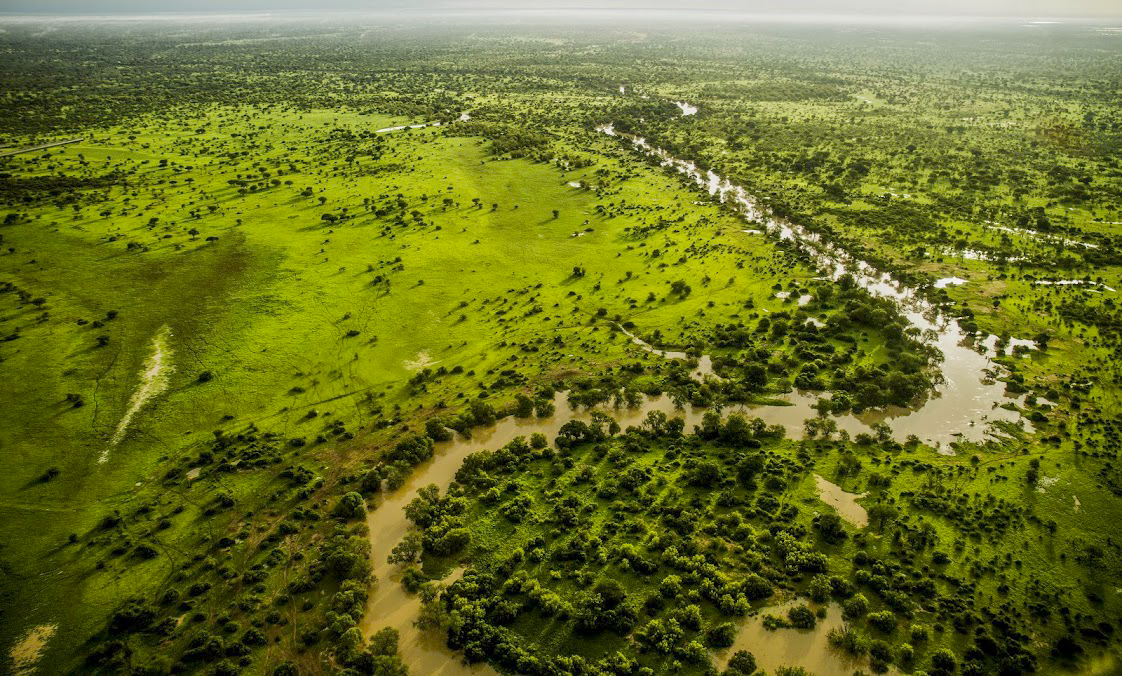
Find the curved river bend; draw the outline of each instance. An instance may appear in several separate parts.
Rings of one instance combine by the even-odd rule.
[[[1005,396],[1003,384],[993,379],[999,368],[993,361],[992,337],[984,352],[973,348],[955,320],[944,315],[914,291],[798,225],[773,217],[740,186],[648,144],[644,138],[619,134],[608,124],[597,131],[629,141],[638,151],[658,158],[663,165],[675,168],[713,196],[736,209],[744,218],[782,239],[793,240],[809,252],[822,272],[835,280],[848,273],[873,296],[889,298],[897,303],[909,322],[942,352],[941,377],[935,395],[916,408],[893,408],[861,414],[832,417],[838,428],[854,434],[869,431],[873,423],[884,421],[899,440],[913,434],[939,448],[955,440],[984,441],[992,421],[1023,423],[1018,412],[1001,406],[1015,400]],[[386,625],[399,630],[401,655],[413,673],[451,676],[498,673],[486,664],[468,665],[444,644],[442,632],[418,630],[414,625],[420,610],[420,599],[402,589],[400,566],[388,564],[386,557],[411,527],[403,509],[421,487],[433,483],[445,490],[468,454],[504,446],[517,437],[541,433],[552,439],[568,420],[591,420],[591,411],[572,408],[564,392],[554,395],[555,414],[545,418],[504,418],[490,428],[472,430],[472,438],[437,443],[432,458],[416,467],[402,488],[384,495],[380,506],[367,515],[374,573],[379,579],[367,605],[362,627],[367,637]],[[789,436],[800,437],[805,419],[817,416],[817,395],[793,392],[786,396],[789,406],[725,406],[723,413],[737,412],[787,427]],[[666,395],[646,398],[638,408],[606,409],[623,428],[641,424],[650,411],[684,417],[687,430],[700,423],[706,409],[678,408]],[[835,663],[814,633],[798,651],[815,663],[805,665],[820,669]],[[758,633],[754,622],[749,621],[736,644],[760,654],[767,649],[750,638]],[[668,359],[686,359],[685,353],[658,350],[627,333],[637,346]],[[713,378],[711,360],[706,355],[692,375],[696,379]],[[718,663],[728,657],[716,655]]]

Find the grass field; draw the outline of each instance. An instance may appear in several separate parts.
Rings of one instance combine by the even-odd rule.
[[[629,32],[497,27],[359,32],[357,26],[242,28],[81,27],[37,35],[30,24],[0,32],[12,93],[2,144],[18,150],[79,136],[84,140],[3,157],[0,177],[0,621],[1,669],[23,673],[315,673],[399,668],[398,647],[362,633],[371,585],[404,585],[425,598],[423,616],[458,654],[510,673],[705,673],[730,659],[729,636],[777,610],[808,602],[832,623],[844,608],[851,632],[835,638],[863,668],[933,673],[1112,673],[1118,666],[1119,494],[1119,193],[1116,46],[1090,28],[1058,28],[1049,42],[1004,31],[854,34],[813,27]],[[766,205],[914,289],[971,336],[1020,343],[977,377],[1005,383],[1008,413],[1033,425],[998,425],[990,440],[933,447],[874,425],[861,434],[837,433],[827,415],[798,431],[681,429],[654,416],[641,431],[563,429],[559,440],[468,459],[456,481],[410,507],[415,549],[388,579],[372,580],[366,513],[424,483],[433,444],[513,414],[543,417],[555,395],[583,408],[650,395],[727,413],[729,404],[781,404],[794,388],[840,414],[878,415],[920,406],[938,382],[939,359],[893,304],[816,268],[801,247],[764,234],[670,169],[594,129],[608,121],[743,185]],[[819,476],[855,495],[870,524],[833,519]],[[76,79],[69,63],[147,63],[103,69]],[[660,348],[687,353],[670,360],[638,347],[621,328]],[[434,581],[453,571],[464,576],[440,593]],[[690,375],[705,354],[716,378]],[[810,671],[842,667],[808,658]]]

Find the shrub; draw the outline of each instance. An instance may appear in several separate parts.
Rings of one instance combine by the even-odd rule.
[[[891,611],[885,611],[872,613],[867,616],[867,620],[869,624],[884,633],[890,633],[895,629],[897,622],[895,615]]]
[[[705,641],[707,645],[713,648],[725,648],[732,645],[735,639],[736,631],[735,627],[730,623],[723,623],[707,630],[705,637]]]
[[[854,619],[862,617],[868,611],[869,603],[863,594],[857,594],[844,603],[842,607],[844,616],[848,619]]]
[[[788,610],[788,619],[793,627],[801,629],[811,629],[815,627],[816,623],[816,619],[814,613],[805,605],[799,605]]]
[[[364,517],[366,513],[366,504],[362,494],[355,492],[347,492],[339,501],[333,511],[334,516],[344,519],[355,519]]]
[[[744,650],[739,650],[733,654],[728,663],[724,676],[748,676],[755,672],[757,667],[755,658],[752,653]]]

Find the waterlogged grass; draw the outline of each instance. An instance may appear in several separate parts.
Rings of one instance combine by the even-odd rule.
[[[703,674],[710,656],[729,658],[708,632],[727,622],[739,629],[745,618],[786,599],[836,600],[845,606],[859,594],[870,602],[867,610],[846,613],[846,622],[877,670],[889,662],[906,672],[929,666],[938,650],[967,651],[975,637],[1003,631],[959,613],[962,606],[994,608],[1002,620],[1032,631],[1037,641],[1062,628],[1056,614],[1075,618],[1113,612],[1119,605],[1108,573],[1086,571],[1088,547],[1105,548],[1120,534],[1115,526],[1101,527],[1090,509],[1108,509],[1112,494],[1094,486],[1063,460],[1024,456],[1011,447],[992,446],[971,457],[934,456],[923,447],[816,440],[799,444],[763,440],[763,451],[708,444],[694,437],[667,439],[646,425],[595,444],[533,452],[523,440],[498,451],[469,457],[445,499],[417,498],[413,519],[425,532],[424,574],[440,580],[451,567],[469,566],[463,581],[451,586],[438,612],[452,613],[450,641],[469,655],[512,669],[526,660],[578,656],[603,668],[618,650],[657,673],[669,669]],[[871,518],[866,527],[838,520],[818,492],[817,474],[856,494]],[[447,556],[440,534],[457,523],[467,524],[469,545]],[[1007,655],[1031,653],[1032,642],[1007,637]],[[808,549],[795,556],[781,540],[793,533]],[[1070,669],[1070,662],[1046,660],[1036,666],[1042,672]],[[483,630],[496,633],[500,645],[492,650],[479,642]],[[878,653],[878,642],[913,648]],[[826,575],[854,586],[834,585],[821,586]],[[767,655],[767,641],[747,647]],[[697,606],[699,624],[690,625],[691,606]],[[665,582],[673,575],[687,582],[679,587]],[[1041,475],[1034,483],[1025,479],[1034,467]],[[881,617],[891,618],[892,630],[876,623]],[[912,626],[928,638],[914,640]]]
[[[629,603],[644,603],[672,568],[685,584],[637,615],[637,629],[697,604],[701,622],[656,649],[638,649],[650,632],[576,631],[574,616],[487,607],[482,617],[542,661],[573,653],[593,662],[620,651],[656,671],[704,672],[706,628],[744,618],[707,600],[705,583],[738,584],[754,573],[769,580],[774,595],[751,600],[749,613],[813,594],[818,571],[839,578],[834,602],[863,593],[874,613],[893,610],[898,627],[887,632],[855,615],[856,643],[903,672],[938,670],[932,655],[950,648],[963,670],[1026,669],[1025,648],[1041,673],[1116,669],[1118,600],[1118,334],[1117,179],[1116,47],[1090,28],[1048,28],[1047,40],[986,29],[977,34],[879,32],[875,44],[857,33],[779,27],[669,39],[657,30],[618,38],[503,27],[439,40],[341,25],[299,35],[262,60],[254,31],[195,42],[150,26],[151,44],[112,29],[98,41],[48,39],[15,26],[3,37],[18,72],[5,141],[30,146],[71,131],[85,141],[5,159],[0,259],[0,533],[2,570],[0,639],[6,653],[48,626],[37,661],[43,673],[138,668],[269,672],[287,660],[301,673],[324,672],[356,658],[366,543],[350,491],[376,508],[381,480],[396,484],[409,464],[386,464],[385,451],[438,415],[447,423],[480,399],[504,413],[520,393],[548,399],[556,386],[587,402],[639,388],[696,404],[777,401],[809,363],[828,391],[853,382],[861,366],[877,384],[920,348],[890,336],[893,316],[825,279],[795,249],[760,235],[677,177],[592,128],[611,121],[743,184],[767,204],[919,288],[970,331],[1047,344],[996,359],[1031,424],[985,444],[955,443],[953,456],[887,435],[762,442],[767,460],[754,484],[740,476],[754,445],[649,433],[619,457],[620,439],[556,451],[463,485],[470,544],[454,554],[426,551],[423,573],[436,577],[461,564],[508,579],[524,573],[577,609],[598,582],[619,580]],[[711,355],[722,381],[692,382],[687,365],[639,350],[616,324],[661,347]],[[856,495],[871,519],[867,529],[830,521],[815,474]],[[103,48],[144,54],[152,76],[125,69],[73,81],[69,63],[105,63]],[[166,388],[145,401],[135,398],[161,336],[169,356]],[[782,534],[826,557],[811,570],[781,559]],[[531,671],[467,639],[453,647],[515,672]],[[602,538],[578,561],[553,556],[582,534]],[[435,611],[472,594],[461,584],[427,609],[448,628],[455,618]],[[637,498],[614,487],[629,469],[649,472]],[[572,495],[593,508],[563,523],[554,507]],[[529,495],[531,512],[517,524],[496,508]],[[867,320],[817,332],[804,327],[865,314]],[[761,385],[736,393],[755,365],[767,367]],[[692,479],[710,461],[720,470],[711,486]],[[377,129],[438,120],[443,126],[378,133]],[[930,291],[928,283],[954,275],[967,283]],[[658,565],[658,573],[636,573],[636,554]],[[668,542],[698,559],[684,563],[667,554]],[[685,117],[669,102],[685,100],[700,110]],[[786,312],[785,332],[762,322]],[[933,630],[922,642],[909,631],[917,623]]]
[[[524,159],[496,159],[485,141],[434,128],[349,138],[397,120],[343,113],[216,109],[198,118],[148,119],[91,134],[87,144],[20,159],[11,168],[20,176],[117,172],[115,182],[77,209],[37,201],[4,229],[3,273],[14,289],[2,296],[5,343],[2,354],[10,385],[4,391],[6,471],[2,483],[7,564],[30,584],[8,586],[12,603],[32,603],[33,612],[5,620],[13,634],[37,623],[60,623],[42,662],[48,669],[72,666],[83,645],[127,597],[181,586],[183,568],[201,547],[242,531],[245,515],[269,509],[261,528],[283,516],[285,482],[256,473],[183,479],[217,437],[253,427],[276,436],[268,457],[331,475],[365,457],[393,434],[389,425],[434,406],[458,407],[491,389],[498,371],[513,370],[529,385],[637,360],[662,367],[610,327],[615,316],[672,345],[692,345],[711,325],[739,316],[748,300],[759,313],[793,308],[774,296],[773,284],[806,286],[815,272],[777,255],[772,241],[740,233],[741,223],[680,187],[677,180],[624,157],[569,172]],[[140,404],[122,429],[159,339],[167,350],[166,389]],[[332,420],[344,421],[354,441],[305,452],[287,443],[295,438],[313,445]],[[138,562],[132,553],[106,558],[105,548],[122,537],[129,553],[141,540],[159,542],[154,560]],[[406,384],[418,366],[460,373],[415,386]],[[200,516],[218,495],[230,496],[238,507],[219,516]],[[98,525],[117,510],[131,526],[126,537]],[[884,359],[875,332],[865,347],[870,364]],[[695,289],[684,297],[670,292],[679,279]],[[570,182],[604,183],[603,196]],[[263,559],[246,550],[236,570]],[[283,583],[272,580],[262,598],[278,594]],[[669,224],[645,236],[637,231],[662,221]],[[217,601],[205,618],[223,614]]]

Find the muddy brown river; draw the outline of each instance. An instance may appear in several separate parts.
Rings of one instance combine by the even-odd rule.
[[[744,189],[713,173],[652,146],[640,137],[618,135],[609,124],[598,131],[628,140],[639,152],[654,155],[739,212],[750,223],[779,238],[794,240],[811,254],[822,273],[835,280],[847,273],[873,296],[892,298],[922,337],[942,351],[941,380],[934,395],[914,408],[895,407],[856,415],[831,416],[838,428],[854,434],[869,431],[874,423],[885,422],[898,440],[913,434],[946,453],[948,443],[960,440],[983,441],[995,420],[1025,425],[1018,412],[1002,406],[1021,401],[1005,396],[1004,384],[993,379],[1001,369],[993,361],[995,341],[972,343],[953,319],[945,316],[914,291],[798,225],[770,216]],[[401,655],[413,673],[451,676],[498,673],[486,665],[466,666],[459,655],[445,647],[441,631],[423,631],[413,626],[421,607],[418,596],[405,592],[400,583],[400,566],[388,564],[387,555],[411,527],[403,512],[419,488],[432,483],[446,490],[467,454],[496,449],[518,437],[541,433],[551,440],[568,420],[591,420],[591,411],[572,409],[564,392],[554,395],[555,414],[545,418],[504,418],[490,428],[472,430],[472,438],[437,443],[433,458],[415,468],[404,487],[384,495],[380,504],[368,516],[373,565],[378,582],[368,602],[363,627],[366,636],[387,625],[399,630]],[[745,620],[733,648],[753,651],[762,667],[770,670],[783,665],[801,665],[818,676],[849,674],[860,666],[831,648],[825,637],[831,627],[841,624],[840,612],[833,606],[815,630],[764,630],[759,616]],[[796,391],[784,396],[787,406],[740,405],[723,407],[722,415],[736,412],[786,427],[789,437],[801,438],[805,419],[819,415],[813,407],[819,395]],[[646,398],[638,408],[604,408],[623,428],[641,424],[651,410],[685,418],[687,432],[700,423],[706,409],[678,408],[666,395]],[[818,486],[824,501],[857,526],[867,521],[863,509],[855,500],[861,496],[847,493],[819,477]],[[660,350],[625,332],[638,347],[668,359],[688,359],[686,353]],[[715,378],[710,357],[703,356],[691,376],[697,379]],[[713,654],[716,664],[723,665],[733,650]],[[784,614],[786,604],[764,611]]]

